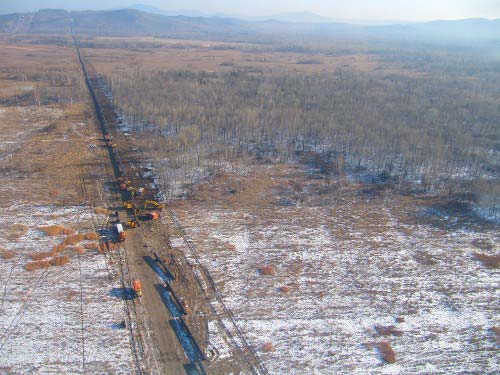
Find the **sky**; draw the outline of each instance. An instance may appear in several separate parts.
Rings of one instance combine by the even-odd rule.
[[[0,0],[0,13],[8,13],[32,11],[43,8],[59,8],[71,10],[120,8],[139,3],[150,5],[167,10],[190,9],[211,13],[220,13],[250,16],[266,16],[280,13],[308,11],[333,19],[385,21],[389,20],[410,21],[423,21],[439,19],[488,18],[500,18],[500,0],[347,0],[228,0],[110,0]]]

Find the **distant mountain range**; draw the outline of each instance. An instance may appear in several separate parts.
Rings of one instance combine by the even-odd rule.
[[[71,24],[75,31],[82,34],[105,35],[148,35],[178,38],[192,38],[239,41],[263,41],[285,37],[291,38],[298,36],[321,38],[354,37],[366,37],[390,39],[440,41],[459,43],[500,42],[500,20],[472,19],[453,21],[438,21],[422,23],[376,26],[357,25],[330,21],[321,17],[308,14],[285,14],[280,20],[272,19],[246,20],[231,18],[224,15],[212,16],[194,12],[187,16],[192,11],[167,11],[163,14],[158,14],[155,8],[145,7],[141,10],[133,9],[123,9],[104,11],[86,11],[42,10],[35,13],[0,15],[0,32],[15,33],[45,33],[56,34],[69,31]],[[297,22],[308,18],[310,22]]]
[[[390,22],[360,21],[351,21],[335,19],[324,17],[314,13],[306,11],[300,12],[290,12],[264,16],[249,16],[232,14],[218,13],[207,13],[194,10],[179,9],[177,10],[164,10],[153,6],[142,4],[134,4],[125,9],[132,9],[150,13],[171,16],[204,17],[234,18],[241,20],[258,22],[259,21],[274,21],[290,23],[332,23],[337,22],[359,24],[386,24]]]

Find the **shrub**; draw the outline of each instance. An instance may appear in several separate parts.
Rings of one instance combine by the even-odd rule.
[[[267,342],[263,344],[261,348],[262,348],[262,351],[267,353],[276,351],[275,350],[275,346],[270,342]]]
[[[479,253],[478,254],[477,252],[473,254],[473,259],[478,260],[483,263],[484,266],[488,268],[500,268],[500,255],[490,255]]]
[[[287,285],[286,285],[279,287],[279,291],[283,293],[289,293],[291,291],[291,287]]]
[[[97,243],[88,243],[84,245],[84,248],[87,249],[93,250],[98,248],[99,246],[99,244]]]
[[[381,336],[391,336],[389,335],[396,336],[400,336],[404,333],[403,332],[399,330],[394,326],[386,326],[376,325],[375,328],[376,332]]]
[[[260,274],[266,276],[273,276],[276,274],[276,270],[273,266],[269,265],[265,266],[261,266],[259,269]]]
[[[379,352],[383,360],[387,363],[392,364],[396,362],[396,355],[389,342],[385,341],[381,341],[383,342],[376,343],[375,346]]]

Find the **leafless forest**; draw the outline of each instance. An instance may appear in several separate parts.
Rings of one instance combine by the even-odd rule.
[[[209,70],[183,69],[177,65],[167,70],[146,62],[147,69],[132,65],[120,70],[106,70],[105,75],[125,123],[133,124],[134,130],[150,131],[155,137],[153,154],[159,159],[167,158],[172,173],[164,179],[174,184],[175,169],[198,170],[219,164],[241,153],[292,161],[304,154],[312,151],[326,176],[349,172],[373,181],[392,184],[401,192],[421,191],[437,193],[484,207],[490,215],[497,216],[500,195],[498,190],[500,117],[498,98],[500,83],[500,66],[497,61],[480,58],[469,51],[445,50],[417,45],[413,49],[384,46],[368,49],[360,45],[361,53],[352,48],[345,50],[344,45],[304,43],[303,45],[283,46],[214,45],[209,47],[197,47],[206,53],[215,50],[228,57]],[[145,55],[144,62],[155,49],[154,44],[136,42],[131,47]],[[196,50],[192,45],[179,42],[170,47],[170,52]],[[287,67],[273,64],[284,54],[290,54],[293,60]],[[124,40],[118,42],[107,40],[100,48],[123,48]],[[355,58],[368,57],[357,66],[343,61],[346,56]],[[88,54],[92,56],[94,49],[88,48]],[[189,173],[197,179],[200,173]]]

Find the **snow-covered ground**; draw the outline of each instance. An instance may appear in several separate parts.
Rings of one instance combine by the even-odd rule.
[[[307,204],[287,207],[271,206],[259,208],[241,205],[226,207],[216,203],[183,205],[176,210],[183,225],[194,242],[204,264],[211,273],[252,346],[259,349],[271,342],[275,350],[261,350],[261,356],[271,374],[387,373],[392,374],[423,373],[499,373],[500,365],[498,339],[490,329],[500,325],[500,269],[487,268],[473,257],[474,252],[497,254],[500,235],[497,228],[492,229],[461,226],[446,229],[412,218],[412,205],[400,197],[366,197],[355,194],[347,198],[339,196],[326,205]],[[385,364],[374,344],[387,340],[397,354],[395,364]],[[479,239],[487,240],[494,246],[490,249],[478,249],[472,242]],[[258,269],[265,265],[273,266],[277,273],[273,276],[263,276]],[[377,325],[392,328],[394,333],[383,337],[375,329]],[[289,291],[279,288],[288,285]],[[181,245],[175,239],[173,245]]]
[[[32,373],[51,374],[90,373],[131,373],[132,361],[128,330],[119,328],[124,316],[122,301],[111,294],[111,289],[119,287],[111,277],[104,256],[98,253],[96,249],[89,249],[78,259],[77,253],[68,249],[63,254],[70,256],[71,261],[67,265],[29,272],[24,267],[30,260],[30,254],[49,251],[63,240],[64,235],[49,237],[37,227],[58,224],[87,233],[92,230],[91,210],[80,206],[66,207],[21,205],[2,211],[0,221],[3,228],[8,228],[12,223],[25,225],[29,229],[19,238],[6,238],[5,231],[0,235],[3,249],[15,252],[12,259],[0,259],[0,355],[0,373],[19,374]],[[83,241],[78,246],[89,244],[96,241]]]

